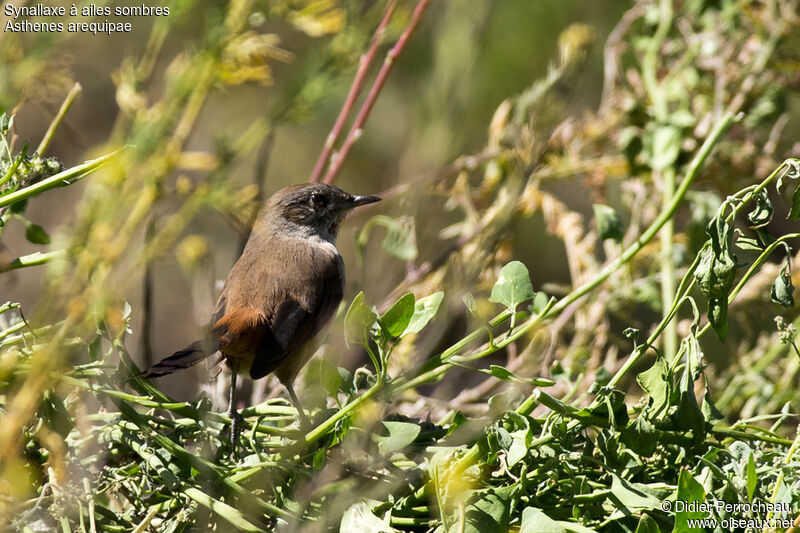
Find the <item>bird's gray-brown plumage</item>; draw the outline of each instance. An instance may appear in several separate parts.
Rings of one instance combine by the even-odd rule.
[[[322,184],[301,184],[281,189],[272,196],[259,214],[243,252],[229,274],[218,301],[209,331],[206,337],[171,355],[142,373],[145,378],[159,377],[193,365],[212,354],[220,352],[231,368],[233,375],[231,402],[237,372],[247,372],[255,380],[273,372],[287,388],[293,400],[297,404],[291,382],[313,353],[311,341],[331,318],[342,298],[344,285],[344,264],[335,246],[335,240],[340,224],[350,210],[357,206],[381,200],[375,196],[354,196],[334,186]],[[232,404],[228,411],[235,417]]]

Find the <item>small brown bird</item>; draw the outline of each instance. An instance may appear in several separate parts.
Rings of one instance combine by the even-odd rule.
[[[334,244],[340,224],[353,208],[381,200],[379,196],[356,196],[328,184],[300,184],[281,189],[270,197],[258,216],[243,252],[229,273],[218,301],[209,332],[206,337],[173,354],[141,373],[141,377],[150,378],[162,376],[191,366],[217,352],[227,361],[232,375],[228,412],[232,422],[231,439],[235,446],[238,436],[238,417],[233,403],[238,372],[248,372],[252,379],[261,378],[273,372],[284,385],[304,422],[304,414],[292,386],[293,380],[314,352],[312,339],[332,317],[342,298],[345,275],[343,260]]]

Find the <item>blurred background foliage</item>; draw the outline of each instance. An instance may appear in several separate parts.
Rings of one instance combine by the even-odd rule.
[[[3,175],[23,147],[57,159],[38,176],[16,174],[0,191],[9,195],[66,168],[72,184],[2,208],[0,300],[12,302],[0,312],[0,381],[2,393],[0,515],[18,527],[74,529],[95,515],[105,529],[157,525],[171,531],[209,523],[246,530],[260,513],[293,525],[298,518],[325,519],[308,530],[338,527],[343,514],[381,516],[376,507],[352,507],[362,493],[337,490],[372,473],[341,426],[317,453],[288,463],[254,454],[281,474],[266,476],[265,500],[250,501],[237,492],[250,474],[234,479],[190,460],[164,441],[150,454],[140,431],[148,424],[161,424],[197,445],[196,455],[237,471],[221,457],[213,403],[221,403],[227,376],[202,366],[158,384],[181,403],[171,414],[204,421],[199,426],[138,414],[117,400],[150,408],[144,397],[167,402],[156,389],[138,389],[139,397],[123,396],[125,367],[115,374],[120,358],[144,366],[197,338],[211,313],[219,286],[242,247],[261,201],[282,186],[307,180],[386,4],[367,0],[232,0],[225,2],[175,0],[167,17],[133,18],[130,35],[0,33],[0,110],[15,115]],[[362,290],[381,313],[408,290],[418,298],[445,291],[436,319],[423,332],[405,335],[393,348],[387,375],[404,377],[472,331],[482,331],[498,310],[488,298],[503,266],[513,259],[526,264],[536,290],[561,299],[600,273],[667,209],[695,154],[726,112],[744,115],[717,144],[683,203],[660,234],[598,287],[488,357],[516,375],[555,379],[549,394],[582,407],[622,367],[632,346],[626,327],[649,334],[671,306],[680,281],[707,240],[706,226],[727,196],[767,177],[786,158],[799,156],[797,3],[791,0],[433,1],[402,54],[336,184],[358,194],[384,194],[385,202],[351,217],[338,243],[348,267],[347,298]],[[772,321],[782,311],[783,331],[798,318],[794,307],[781,311],[769,298],[770,287],[784,264],[779,251],[730,303],[726,341],[702,337],[709,365],[701,380],[730,422],[781,413],[796,425],[798,359]],[[455,430],[460,416],[471,419],[454,443],[467,442],[527,392],[517,383],[449,363],[435,377],[398,390],[393,404],[371,403],[352,425],[367,429],[388,416],[436,422],[420,428],[432,454],[444,428]],[[364,352],[345,346],[342,311],[327,336],[326,362],[311,364],[303,394],[320,414],[333,407],[328,364],[347,368],[354,392],[360,390],[355,369],[369,360]],[[242,400],[270,422],[262,447],[279,450],[288,413],[281,402],[261,402],[282,392],[267,379],[242,392]],[[428,455],[438,503],[404,515],[385,526],[450,530],[448,497],[459,490],[435,479],[440,466]],[[654,346],[672,360],[693,330],[691,310],[681,309]],[[416,3],[400,0],[377,61],[404,30]],[[234,493],[238,515],[193,485],[169,496],[197,472],[211,495],[222,485]],[[40,144],[68,93],[73,101],[48,144]],[[420,487],[405,472],[391,485],[400,499]],[[761,230],[778,237],[797,225],[778,216]],[[507,523],[519,524],[522,507],[502,499]],[[630,375],[616,385],[636,399],[643,394]],[[678,465],[664,461],[658,474],[675,485]],[[598,513],[585,512],[585,523],[614,530]],[[771,200],[781,215],[792,202],[770,190]],[[574,490],[581,495],[599,489],[590,483]]]

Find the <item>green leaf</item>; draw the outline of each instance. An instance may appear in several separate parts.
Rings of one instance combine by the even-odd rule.
[[[787,259],[787,262],[773,282],[770,292],[770,299],[774,302],[788,308],[794,307],[793,288],[790,267]]]
[[[672,384],[672,380],[668,365],[666,361],[663,357],[657,357],[652,367],[636,376],[637,381],[650,398],[648,405],[648,418],[659,420],[659,416],[665,414],[671,394]]]
[[[679,129],[671,125],[661,125],[653,132],[652,141],[652,151],[649,162],[651,167],[655,170],[663,170],[673,165],[677,159],[680,149],[681,133]]]
[[[418,424],[395,421],[381,421],[388,434],[384,436],[374,435],[373,438],[378,444],[378,449],[380,454],[385,457],[389,454],[403,449],[415,441],[420,434],[421,428]]]
[[[733,230],[725,221],[721,213],[718,218],[710,221],[706,229],[711,246],[705,246],[701,251],[701,259],[694,275],[703,294],[707,299],[726,299],[735,281],[737,265],[737,259],[732,250]]]
[[[783,184],[783,179],[788,178],[793,180],[797,180],[800,176],[800,161],[793,159],[788,159],[783,162],[784,171],[778,178],[776,185],[776,189],[780,194]]]
[[[443,291],[439,291],[430,295],[417,300],[414,306],[414,312],[405,330],[405,334],[413,333],[417,333],[423,329],[436,314],[441,303],[444,295]]]
[[[702,438],[705,433],[705,418],[693,392],[681,391],[679,398],[679,403],[674,415],[675,428],[686,431],[692,431],[695,439]]]
[[[736,246],[742,250],[747,251],[762,252],[764,248],[757,239],[743,235],[739,235],[736,241]]]
[[[800,219],[800,185],[794,191],[792,197],[792,204],[789,212],[786,219],[792,220],[796,220]]]
[[[737,265],[735,255],[727,251],[716,252],[713,246],[701,249],[701,258],[694,276],[702,293],[707,299],[716,298],[727,298],[735,280]]]
[[[575,416],[581,417],[589,421],[593,417],[599,417],[613,423],[615,427],[627,425],[629,418],[627,407],[625,403],[625,393],[619,390],[612,390],[608,391],[601,391],[597,398],[602,398],[603,402],[598,402],[593,406],[583,407],[573,412]],[[561,404],[566,406],[568,404]],[[599,382],[595,381],[595,384]]]
[[[746,469],[746,483],[748,498],[749,502],[753,502],[758,480],[757,476],[756,467],[754,460],[754,455],[752,450],[749,455],[747,464]]]
[[[19,201],[14,203],[9,206],[9,212],[15,214],[20,214],[24,212],[27,207],[28,199],[23,199],[25,200]]]
[[[772,220],[773,214],[773,208],[765,189],[762,189],[756,197],[756,207],[748,214],[747,219],[750,227],[755,228],[766,226]]]
[[[701,410],[705,421],[711,424],[724,419],[724,415],[718,410],[711,398],[710,392],[707,388],[703,398],[703,402]]]
[[[338,367],[335,366],[325,358],[315,358],[309,363],[307,373],[308,375],[318,377],[319,381],[323,388],[329,396],[334,397],[338,394],[343,380]]]
[[[407,293],[399,299],[382,315],[378,318],[378,322],[385,333],[392,338],[400,336],[406,329],[415,311],[415,299],[413,293]]]
[[[491,464],[494,462],[494,458],[499,451],[507,451],[513,443],[513,439],[508,430],[499,425],[492,425],[487,429],[486,436],[487,437],[486,441],[490,455],[487,461]]]
[[[723,341],[726,339],[728,326],[727,319],[727,313],[728,305],[727,296],[719,299],[713,299],[709,300],[708,316],[709,322],[720,340]]]
[[[688,470],[684,468],[680,472],[678,480],[678,486],[676,498],[676,505],[679,501],[682,506],[675,514],[675,525],[672,533],[686,533],[703,532],[698,528],[689,528],[688,520],[693,520],[706,518],[708,514],[704,512],[692,511],[688,511],[688,504],[696,502],[701,503],[705,501],[705,495],[704,490],[701,484],[697,482]]]
[[[544,513],[542,510],[534,507],[528,507],[523,510],[521,525],[519,533],[567,533],[567,529]]]
[[[87,348],[90,361],[100,361],[103,357],[103,339],[101,335],[97,335],[92,341],[88,343]]]
[[[660,509],[661,498],[653,492],[652,488],[644,484],[632,482],[624,479],[613,473],[612,474],[612,481],[611,490],[613,498],[609,501],[626,515],[635,514],[641,511],[656,509]]]
[[[636,528],[635,533],[662,533],[657,524],[649,515],[643,514]]]
[[[661,432],[654,427],[644,416],[639,416],[636,420],[631,423],[625,428],[621,434],[621,441],[640,456],[649,457],[653,455],[660,444],[659,439]]]
[[[469,419],[463,415],[463,414],[460,410],[456,410],[452,416],[452,420],[449,426],[447,426],[447,432],[445,437],[450,437],[455,431],[464,426],[468,423]]]
[[[616,241],[621,241],[623,236],[622,223],[618,215],[614,209],[607,205],[599,204],[594,204],[593,207],[595,220],[598,233],[601,239],[612,239]]]
[[[25,236],[28,241],[35,244],[49,244],[51,241],[50,237],[44,229],[44,228],[36,224],[30,222],[26,220],[25,223],[26,230],[25,231]]]
[[[678,406],[673,418],[676,428],[687,431],[692,431],[695,439],[702,439],[705,434],[705,418],[696,399],[694,388],[696,380],[701,372],[703,355],[696,337],[691,333],[684,341],[686,348],[686,364],[679,385],[679,395]]]
[[[490,365],[489,370],[491,375],[498,378],[504,381],[513,381],[515,377],[517,377],[514,373],[503,367],[498,365]]]
[[[529,454],[533,436],[528,421],[523,417],[526,427],[511,432],[512,442],[508,450],[506,460],[509,467],[512,468]]]
[[[559,533],[563,532],[584,533],[597,533],[596,530],[586,527],[574,522],[553,520],[539,509],[532,507],[528,507],[523,511],[522,518],[522,524],[519,533]]]
[[[0,135],[6,135],[10,128],[13,123],[13,115],[9,115],[5,113],[0,114]]]
[[[500,272],[497,282],[494,284],[489,301],[495,303],[500,303],[506,305],[513,313],[519,304],[533,298],[535,294],[531,283],[528,269],[524,264],[518,261],[512,261],[503,267]]]
[[[59,396],[54,391],[47,391],[42,398],[42,417],[45,421],[50,429],[55,432],[63,438],[66,438],[74,426],[72,420],[66,407]]]
[[[764,248],[774,243],[776,239],[766,231],[756,227],[755,231],[760,242],[762,246],[761,250],[756,250],[759,252],[763,251]]]
[[[355,344],[367,347],[370,336],[370,329],[375,322],[377,316],[375,312],[365,304],[363,290],[355,297],[346,314],[344,323],[345,329],[345,339],[348,347]]]
[[[474,491],[466,507],[463,533],[507,533],[510,517],[511,497],[516,489],[512,487],[492,488]],[[459,531],[460,524],[456,521],[449,529],[449,533],[455,533]]]
[[[547,306],[550,301],[550,297],[544,292],[537,292],[533,300],[532,309],[535,314],[540,314]]]

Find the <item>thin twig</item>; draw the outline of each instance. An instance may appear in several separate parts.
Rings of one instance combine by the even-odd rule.
[[[386,29],[396,6],[396,0],[389,0],[383,17],[372,38],[368,51],[360,58],[358,68],[348,94],[335,123],[327,138],[311,176],[310,182],[314,183],[319,181],[322,172],[328,162],[331,152],[343,129],[347,118],[351,111],[356,98],[361,91],[362,86],[370,65],[378,49],[384,38]]]
[[[413,12],[406,28],[394,46],[388,53],[384,62],[366,99],[339,152],[333,155],[324,183],[332,183],[342,164],[346,158],[352,146],[361,136],[363,126],[367,119],[387,78],[396,59],[401,53],[418,24],[430,0],[420,0]]]
[[[60,124],[73,103],[82,90],[80,83],[75,83],[65,98],[57,114],[52,121],[36,150],[39,155],[43,155],[49,146],[56,131]]]
[[[141,347],[143,356],[143,364],[145,368],[149,368],[153,363],[154,359],[154,355],[152,343],[152,338],[154,286],[153,263],[148,261],[145,267],[143,282],[142,323]],[[152,216],[146,221],[145,236],[145,243],[151,242],[155,233],[155,222]]]
[[[791,118],[791,114],[789,112],[785,112],[775,122],[770,132],[768,139],[763,148],[763,153],[768,156],[774,156],[783,131]]]
[[[158,512],[158,509],[151,509],[145,517],[136,527],[131,533],[144,533],[151,522]]]
[[[90,482],[88,478],[84,476],[83,481],[83,485],[85,493],[87,497],[88,513],[90,529],[89,528],[90,533],[96,533],[97,531],[95,520],[95,504]]]

